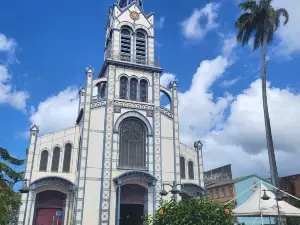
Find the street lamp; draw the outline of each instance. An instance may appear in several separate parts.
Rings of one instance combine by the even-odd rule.
[[[180,184],[176,184],[174,180],[172,185],[170,184],[163,184],[163,188],[160,193],[161,196],[165,196],[169,194],[168,193],[165,189],[164,187],[166,186],[170,186],[171,188],[171,190],[169,191],[172,195],[173,194],[175,200],[175,196],[178,194],[181,195],[185,193],[183,192],[178,189],[177,190],[177,186],[183,186]]]
[[[282,192],[278,190],[274,191],[270,190],[266,190],[264,189],[263,191],[264,193],[262,197],[260,198],[263,200],[269,200],[270,198],[267,194],[266,192],[268,191],[274,193],[277,206],[278,216],[278,224],[281,224],[282,222],[281,213],[280,215],[280,210],[278,202],[281,201],[282,201],[287,198],[289,197],[284,193],[282,193]]]
[[[11,189],[13,189],[14,185],[19,182],[24,181],[23,185],[22,186],[20,190],[19,188],[19,192],[22,193],[29,193],[30,189],[27,184],[28,179],[27,181],[27,179],[18,180],[14,182],[11,181],[7,179],[3,178],[2,179],[1,177],[0,182],[1,180],[6,182],[8,183],[8,187]]]

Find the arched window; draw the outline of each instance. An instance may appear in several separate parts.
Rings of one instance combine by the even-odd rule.
[[[105,98],[106,96],[106,82],[103,82],[99,84],[98,87],[98,98]]]
[[[139,6],[142,7],[143,7],[143,3],[142,0],[139,0]]]
[[[136,101],[137,100],[137,96],[138,90],[137,92],[138,86],[138,80],[135,78],[131,78],[130,81],[130,100],[132,100]]]
[[[122,9],[123,8],[127,6],[127,0],[120,0],[119,5]]]
[[[132,32],[130,28],[126,26],[125,26],[121,28],[121,41],[120,56],[120,60],[127,61],[131,61],[131,46]]]
[[[39,171],[47,171],[48,157],[49,154],[47,150],[44,150],[43,152],[42,150],[40,162],[40,166]]]
[[[185,159],[182,155],[180,158],[180,171],[181,179],[185,179],[186,178],[185,171]]]
[[[59,147],[55,147],[53,151],[52,162],[51,171],[54,172],[58,172],[59,167],[60,155],[60,149]]]
[[[119,167],[128,168],[146,168],[146,128],[142,121],[133,117],[131,117],[126,119],[121,123],[120,128],[120,136],[119,163]]]
[[[146,64],[146,36],[144,31],[138,30],[136,34],[136,63],[142,64]]]
[[[120,91],[119,96],[120,94],[120,99],[127,99],[128,97],[127,98],[128,94],[127,95],[128,91],[128,78],[124,76],[123,75],[120,79]]]
[[[189,161],[188,164],[188,169],[189,179],[194,179],[194,165],[192,161]]]
[[[72,145],[69,143],[65,145],[64,157],[63,164],[63,172],[70,172],[71,155],[72,149]]]
[[[140,101],[143,102],[147,102],[148,100],[148,84],[147,80],[143,79],[140,82]]]

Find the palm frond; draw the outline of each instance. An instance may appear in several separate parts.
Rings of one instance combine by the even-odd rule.
[[[289,20],[289,15],[286,9],[282,8],[278,9],[276,11],[276,18],[280,19],[280,16],[283,16],[285,18],[284,23],[285,26],[288,22]]]
[[[239,29],[243,29],[246,25],[252,21],[253,15],[251,13],[245,12],[247,13],[244,13],[239,17],[235,23],[235,27]]]
[[[245,11],[249,11],[253,12],[257,10],[258,6],[255,0],[247,0],[239,4],[239,8],[244,11],[247,12]]]

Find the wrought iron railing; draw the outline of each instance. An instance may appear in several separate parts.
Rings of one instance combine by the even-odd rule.
[[[159,67],[159,63],[158,62],[156,63],[154,62],[156,61],[147,59],[147,57],[139,55],[128,54],[126,53],[120,52],[116,52],[107,50],[105,56],[106,59],[117,60],[134,63],[142,65],[146,65]]]

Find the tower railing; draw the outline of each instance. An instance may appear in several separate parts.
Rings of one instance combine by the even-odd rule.
[[[118,52],[107,49],[105,55],[105,59],[116,60],[133,63],[143,65],[145,65],[159,67],[159,63],[154,60],[150,60],[146,57],[145,56],[129,54],[124,52]]]

